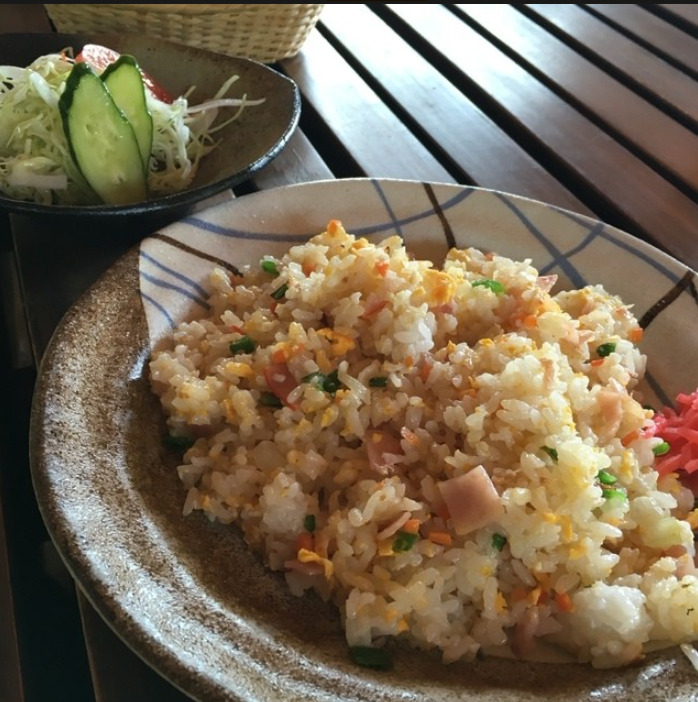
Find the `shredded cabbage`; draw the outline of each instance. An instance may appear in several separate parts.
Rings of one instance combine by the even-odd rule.
[[[13,66],[0,66],[0,190],[11,198],[45,204],[99,204],[99,198],[86,183],[72,158],[58,107],[58,101],[65,87],[65,82],[74,64],[70,49],[60,53],[41,56],[25,68]],[[148,171],[148,187],[151,195],[166,194],[182,190],[190,184],[196,173],[201,159],[218,145],[212,134],[239,116],[245,106],[262,104],[265,99],[225,98],[226,94],[238,78],[232,75],[222,86],[213,98],[197,105],[190,105],[188,98],[192,91],[175,99],[171,104],[161,101],[146,88],[146,100],[153,119],[153,142]],[[221,108],[235,108],[234,113],[218,125],[214,124]]]

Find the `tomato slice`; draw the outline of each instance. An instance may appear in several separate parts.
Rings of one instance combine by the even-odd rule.
[[[80,52],[76,57],[76,62],[86,62],[100,73],[110,64],[119,58],[119,53],[112,49],[96,44],[85,44]],[[172,103],[175,99],[166,89],[154,80],[151,76],[141,69],[141,74],[143,78],[144,84],[155,98],[167,103]]]
[[[94,44],[86,44],[76,58],[76,62],[86,62],[99,72],[103,71],[107,66],[119,58],[120,54],[116,51],[100,45]]]

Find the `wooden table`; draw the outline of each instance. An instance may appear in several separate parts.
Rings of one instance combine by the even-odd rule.
[[[599,218],[663,249],[698,269],[698,10],[696,5],[666,4],[511,5],[370,3],[328,5],[300,54],[276,66],[298,83],[304,99],[300,126],[283,153],[252,180],[235,189],[236,196],[285,184],[324,179],[370,176],[472,184],[528,196]],[[64,231],[55,223],[0,213],[0,382],[6,390],[0,418],[0,699],[6,702],[60,700],[112,702],[181,702],[186,698],[136,657],[103,623],[77,590],[52,546],[35,503],[28,467],[27,432],[32,389],[41,355],[59,319],[81,293],[135,241],[149,233],[148,226],[135,220],[129,238]],[[52,31],[41,5],[0,5],[0,31]]]

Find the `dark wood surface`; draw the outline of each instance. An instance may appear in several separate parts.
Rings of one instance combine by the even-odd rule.
[[[349,177],[389,177],[469,184],[516,193],[601,219],[653,244],[698,269],[698,11],[696,5],[422,4],[369,3],[328,5],[300,54],[275,66],[299,83],[303,102],[300,126],[282,153],[258,175],[235,189],[235,196],[298,182]],[[74,231],[58,223],[0,213],[0,380],[8,398],[0,411],[0,702],[40,702],[65,699],[74,702],[182,702],[187,698],[130,652],[79,593],[51,544],[33,496],[27,456],[27,433],[32,391],[41,356],[59,320],[80,294],[151,228],[143,222],[130,222],[129,233]],[[42,5],[0,5],[0,31],[52,31]]]

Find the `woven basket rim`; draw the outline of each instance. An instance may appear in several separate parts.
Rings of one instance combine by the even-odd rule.
[[[116,8],[112,11],[127,10],[145,11],[155,14],[202,14],[223,13],[238,10],[244,11],[256,8],[268,9],[273,8],[290,8],[307,6],[303,4],[294,4],[290,5],[282,4],[157,4],[92,4],[94,8],[103,7]],[[307,4],[308,8],[322,7],[322,4]]]

